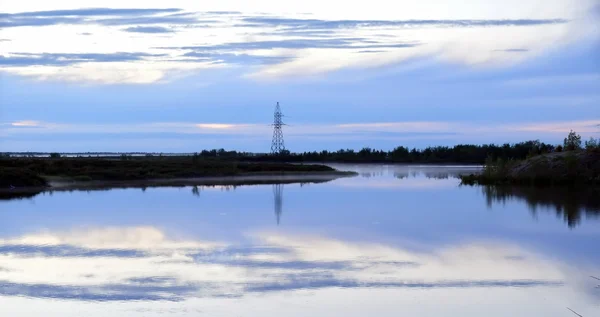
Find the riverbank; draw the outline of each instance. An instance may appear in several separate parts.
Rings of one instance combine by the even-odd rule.
[[[600,151],[595,150],[591,151],[582,151],[555,152],[536,156],[522,161],[501,160],[489,161],[485,166],[481,174],[461,175],[462,184],[469,185],[509,185],[513,184],[526,185],[600,185]]]
[[[329,182],[339,178],[355,176],[355,173],[347,172],[341,172],[329,173],[325,172],[303,173],[297,173],[289,172],[281,174],[258,174],[231,176],[188,178],[133,180],[109,181],[70,181],[58,178],[53,178],[44,186],[38,186],[6,188],[0,188],[0,200],[4,200],[30,198],[42,193],[46,193],[80,191],[101,191],[115,189],[132,189],[130,188],[145,190],[148,188],[161,187],[216,187],[234,188],[239,186],[262,185],[291,184],[312,184]]]
[[[352,172],[342,172],[327,166],[313,164],[259,163],[218,161],[214,159],[206,160],[190,157],[178,158],[142,158],[130,159],[80,158],[13,158],[0,160],[0,187],[14,191],[20,188],[42,188],[49,187],[72,188],[86,188],[116,186],[168,186],[237,184],[246,182],[273,183],[327,180],[356,175]]]

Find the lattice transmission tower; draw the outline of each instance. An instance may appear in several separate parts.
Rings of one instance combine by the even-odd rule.
[[[277,102],[274,114],[273,133],[271,148],[271,154],[281,154],[285,149],[282,126],[285,125],[282,121],[283,114],[282,114],[279,102]]]

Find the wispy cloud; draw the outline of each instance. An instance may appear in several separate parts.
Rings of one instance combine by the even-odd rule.
[[[202,124],[196,124],[195,126],[202,129],[231,129],[237,127],[238,127],[238,125],[230,124],[210,123],[206,123]]]
[[[17,52],[8,57],[0,56],[0,65],[5,67],[14,66],[59,66],[70,65],[78,63],[93,62],[113,62],[138,61],[150,57],[157,57],[166,56],[163,54],[154,54],[135,52],[100,53],[46,53],[38,54]]]
[[[571,130],[584,134],[599,133],[600,118],[592,120],[511,124],[501,123],[443,122],[384,122],[333,124],[309,124],[286,127],[284,132],[287,136],[297,138],[309,138],[316,137],[320,138],[332,137],[340,139],[345,137],[368,140],[373,139],[437,139],[445,137],[462,138],[508,135],[522,136],[522,138],[539,138],[545,136],[565,135]],[[158,133],[227,135],[244,137],[257,136],[270,137],[271,127],[266,124],[246,123],[203,123],[181,122],[134,123],[126,124],[75,124],[42,122],[25,120],[6,124],[4,128],[0,125],[0,130],[9,135],[58,133],[59,134],[92,134],[96,133],[127,134],[154,134]],[[527,135],[522,133],[531,133]]]
[[[469,66],[513,64],[533,57],[550,48],[595,36],[594,30],[583,23],[589,17],[590,1],[586,0],[578,10],[560,10],[566,6],[575,6],[563,0],[550,4],[549,12],[565,14],[554,17],[546,15],[533,15],[538,18],[525,18],[531,16],[525,9],[521,14],[513,13],[507,19],[489,9],[489,5],[482,5],[472,12],[473,16],[482,16],[487,18],[466,19],[464,14],[426,14],[416,11],[415,18],[432,15],[432,19],[412,18],[406,14],[401,15],[404,19],[374,19],[372,15],[362,15],[358,12],[355,19],[339,19],[339,14],[320,15],[316,18],[306,19],[305,15],[270,12],[198,10],[198,6],[192,5],[175,8],[102,8],[15,12],[0,14],[0,25],[11,38],[19,38],[19,44],[8,42],[0,50],[0,68],[8,72],[45,79],[106,82],[111,83],[125,81],[136,83],[163,81],[202,68],[189,65],[204,62],[222,67],[233,66],[241,70],[239,76],[255,79],[308,76],[354,67],[378,67],[417,58],[433,57],[442,61],[458,62]],[[107,71],[93,73],[101,66],[82,68],[85,63],[109,63],[115,60],[99,58],[83,58],[72,63],[45,54],[56,54],[57,45],[36,40],[35,36],[55,36],[56,29],[64,25],[78,25],[94,31],[78,33],[90,35],[85,39],[70,33],[61,34],[65,54],[91,54],[121,51],[135,33],[148,35],[136,37],[136,51],[154,55],[159,48],[166,55],[162,58],[114,57],[139,71],[123,76]],[[34,60],[16,53],[20,53],[38,54]],[[78,58],[64,56],[64,60],[73,60]],[[31,27],[39,31],[30,34]]]
[[[414,42],[390,43],[381,43],[363,38],[335,38],[333,39],[293,39],[266,41],[258,41],[246,42],[228,43],[216,45],[202,46],[194,46],[172,47],[170,48],[189,50],[207,51],[240,50],[255,50],[288,49],[301,49],[322,48],[333,49],[346,48],[357,49],[380,48],[408,48],[420,45]]]
[[[222,63],[232,65],[236,64],[239,65],[248,65],[261,64],[265,65],[282,63],[288,61],[293,60],[293,57],[287,56],[273,56],[255,55],[240,53],[229,53],[207,52],[197,52],[195,51],[186,53],[182,56],[177,58],[176,60],[186,62],[208,61],[216,63]]]
[[[512,49],[495,50],[493,50],[497,52],[501,52],[518,53],[526,52],[530,51],[528,49],[518,48],[510,48]]]
[[[162,15],[163,16],[155,16],[158,14],[172,13],[181,11],[181,9],[140,9],[92,8],[88,9],[58,10],[23,12],[10,14],[4,13],[0,14],[0,27],[8,28],[12,27],[33,26],[44,26],[62,24],[93,24],[120,25],[131,24],[132,21],[137,21],[137,24],[170,23],[183,22],[195,22],[187,18],[179,18]],[[118,15],[122,18],[112,18],[96,19],[103,17],[113,17]]]
[[[26,121],[18,121],[10,123],[11,126],[18,127],[36,127],[40,126],[40,122],[36,121],[28,120],[24,120]]]
[[[165,27],[155,26],[138,26],[134,27],[130,27],[122,30],[126,32],[139,33],[171,33],[175,31],[173,30]]]
[[[524,19],[482,20],[386,20],[329,20],[307,19],[273,18],[269,17],[250,17],[242,19],[247,25],[260,27],[265,26],[287,27],[295,29],[329,29],[352,28],[370,28],[393,27],[424,27],[428,26],[435,27],[477,27],[508,26],[530,26],[567,23],[569,20],[561,19]]]
[[[541,132],[550,133],[554,133],[567,134],[572,130],[581,133],[600,133],[600,118],[595,120],[576,121],[566,122],[544,123],[529,124],[513,128],[518,131]]]
[[[42,232],[0,240],[0,254],[11,254],[0,258],[0,263],[4,269],[0,287],[0,295],[102,302],[130,300],[159,301],[180,301],[193,298],[242,297],[258,293],[269,293],[306,289],[319,290],[333,287],[350,289],[369,288],[424,288],[428,289],[453,288],[497,288],[532,287],[555,288],[563,285],[565,265],[549,262],[513,245],[486,243],[475,243],[448,246],[428,252],[415,252],[401,247],[375,243],[359,243],[318,236],[285,235],[262,232],[252,235],[253,243],[242,245],[223,243],[178,240],[153,227],[116,227],[112,228],[92,228],[69,232]],[[516,262],[510,258],[516,256],[523,260]]]

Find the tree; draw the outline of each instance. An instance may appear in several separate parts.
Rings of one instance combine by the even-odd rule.
[[[595,139],[592,137],[591,136],[589,140],[585,142],[585,146],[587,150],[591,150],[598,149],[600,148],[600,140],[596,139]]]
[[[581,136],[579,135],[575,132],[571,130],[567,137],[567,138],[564,139],[564,150],[568,151],[572,151],[576,150],[581,149]]]
[[[59,158],[61,157],[60,153],[50,153],[50,158]]]

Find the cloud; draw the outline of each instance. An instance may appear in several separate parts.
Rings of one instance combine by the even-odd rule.
[[[0,295],[7,296],[23,296],[31,298],[38,298],[87,301],[99,302],[122,301],[178,301],[182,300],[182,296],[197,291],[197,288],[192,286],[181,286],[155,285],[151,286],[137,285],[132,285],[128,283],[78,286],[45,284],[41,283],[13,283],[0,280]]]
[[[28,120],[24,120],[26,121],[18,121],[10,123],[11,126],[18,127],[35,127],[40,126],[40,122],[36,121]]]
[[[212,20],[206,19],[200,20],[194,17],[181,16],[168,16],[134,17],[125,17],[105,19],[100,19],[89,21],[89,24],[99,24],[107,26],[139,25],[160,24],[177,24],[186,25],[204,23],[202,24],[212,23],[216,23],[220,21],[216,20]]]
[[[254,134],[266,132],[271,128],[266,125],[245,124],[207,123],[175,122],[164,122],[133,124],[128,123],[122,124],[74,124],[28,121],[19,121],[19,127],[9,122],[9,128],[0,128],[2,130],[13,129],[12,133],[19,134],[36,133],[36,129],[26,129],[29,128],[44,128],[44,133],[70,134],[74,133],[81,134],[93,134],[98,133],[105,134],[109,131],[113,134],[167,133],[192,134],[229,134],[233,135],[242,134]]]
[[[441,12],[417,3],[409,4],[412,9],[400,14],[401,19],[389,19],[390,14],[377,6],[366,11],[375,10],[380,14],[366,14],[355,8],[352,15],[342,14],[338,9],[325,14],[313,14],[314,19],[298,18],[305,15],[276,12],[257,13],[250,11],[209,10],[203,6],[188,4],[179,8],[136,9],[102,8],[21,12],[0,14],[0,24],[11,38],[19,38],[18,44],[8,42],[0,51],[4,60],[0,66],[4,71],[44,79],[88,81],[107,83],[123,82],[144,83],[168,80],[206,68],[197,64],[205,63],[220,67],[232,66],[239,70],[238,76],[253,79],[298,78],[302,76],[313,76],[346,68],[380,67],[417,58],[431,58],[439,62],[459,63],[471,67],[483,67],[512,65],[538,56],[549,49],[570,44],[597,36],[597,30],[589,27],[591,5],[592,1],[583,1],[577,6],[565,0],[557,0],[549,4],[544,12],[533,14],[529,11],[534,5],[529,3],[522,9],[510,6],[496,14],[488,2],[479,1],[467,10],[459,1]],[[137,71],[120,76],[117,70],[94,72],[103,65],[74,70],[79,66],[57,60],[29,60],[24,56],[14,56],[17,51],[35,54],[56,53],[57,47],[68,48],[62,52],[75,53],[115,52],[125,45],[130,46],[132,33],[160,34],[173,33],[170,37],[137,37],[134,46],[136,52],[152,53],[159,47],[169,57],[152,59],[128,59],[122,60]],[[77,37],[63,25],[84,25],[94,32],[87,38]],[[58,39],[52,43],[37,40],[37,36]],[[124,31],[119,34],[112,33],[118,27]],[[56,66],[40,70],[34,68],[41,66]],[[7,57],[22,58],[6,62]],[[316,12],[323,8],[313,5]],[[339,19],[347,15],[353,19]],[[431,19],[422,19],[426,16],[436,17]]]
[[[153,54],[137,52],[118,52],[116,53],[43,53],[39,54],[27,53],[12,53],[11,56],[0,56],[0,66],[5,67],[42,66],[61,66],[70,65],[78,63],[95,62],[113,62],[136,61],[142,60],[149,57],[157,57],[166,56],[163,54]]]
[[[161,9],[123,9],[101,8],[94,8],[92,9],[84,9],[62,10],[45,11],[23,12],[11,14],[0,14],[0,27],[8,28],[28,26],[47,26],[65,24],[96,24],[110,26],[144,24],[142,25],[155,24],[193,24],[201,22],[197,18],[188,14],[180,14],[182,9],[173,8]],[[214,20],[201,20],[202,23],[217,22]]]
[[[238,15],[243,13],[239,11],[207,11],[203,13],[215,15]]]
[[[442,281],[429,283],[417,282],[364,282],[352,280],[343,280],[325,277],[318,279],[313,278],[304,280],[295,279],[288,281],[284,281],[254,286],[254,285],[249,286],[247,292],[259,292],[263,293],[267,292],[315,289],[319,289],[327,287],[348,288],[357,288],[361,287],[368,288],[418,288],[422,289],[439,288],[474,288],[513,287],[537,287],[541,286],[552,287],[562,286],[564,283],[560,282],[543,280],[508,280],[486,281]]]
[[[139,33],[170,33],[174,32],[173,30],[168,28],[157,26],[139,26],[135,27],[130,27],[122,30],[126,32]]]
[[[142,252],[134,249],[130,250],[122,249],[110,249],[92,250],[85,248],[76,247],[68,245],[42,246],[22,244],[21,245],[0,245],[0,255],[10,255],[24,257],[34,257],[38,256],[51,257],[142,257],[146,255]]]
[[[517,19],[491,20],[401,20],[397,21],[391,20],[331,20],[305,19],[275,18],[267,17],[247,17],[242,20],[247,23],[245,26],[253,26],[262,27],[266,26],[287,27],[295,29],[329,29],[352,28],[370,28],[393,27],[473,27],[521,26],[530,26],[568,23],[567,19]]]
[[[222,63],[232,65],[236,64],[239,65],[251,65],[258,64],[265,65],[282,63],[293,60],[293,57],[283,56],[265,56],[245,54],[241,53],[237,54],[233,53],[223,53],[201,52],[188,52],[183,55],[184,57],[192,59],[176,59],[179,61],[195,62],[199,60],[202,61],[209,61],[217,63]]]
[[[196,124],[195,126],[202,129],[231,129],[236,127],[236,125],[232,124],[228,124],[210,123],[207,123],[203,124]]]
[[[31,17],[29,16],[39,17],[74,16],[104,16],[127,15],[142,15],[162,13],[170,13],[182,11],[183,10],[175,8],[157,9],[143,9],[139,8],[127,9],[103,8],[90,8],[86,9],[58,10],[23,12],[12,14],[0,14],[0,18],[21,17]]]
[[[540,123],[532,124],[528,124],[513,128],[517,131],[535,132],[556,133],[564,134],[568,133],[572,130],[581,133],[600,133],[600,118],[595,120],[574,121],[568,122]]]
[[[510,52],[515,53],[526,52],[530,51],[528,49],[516,48],[511,48],[513,49],[496,50],[494,51],[501,52]]]
[[[367,140],[380,138],[399,139],[408,138],[427,139],[447,137],[467,138],[476,136],[519,135],[523,138],[531,138],[536,139],[542,136],[568,133],[571,129],[584,134],[597,133],[600,119],[590,119],[592,120],[510,124],[502,123],[491,124],[485,123],[429,121],[385,122],[373,122],[334,124],[295,124],[284,129],[285,135],[291,137],[317,137],[321,138],[328,137],[340,138],[347,137]],[[248,137],[253,136],[269,136],[271,129],[267,124],[245,123],[203,123],[181,122],[134,123],[126,124],[74,124],[28,121],[18,121],[0,129],[9,135],[42,134],[90,134],[90,137],[98,133],[104,134],[108,131],[115,135],[136,134],[153,134],[162,133],[227,135]],[[524,132],[531,133],[524,136]]]
[[[194,298],[242,297],[256,293],[268,293],[306,289],[319,290],[330,288],[362,289],[387,288],[424,288],[428,289],[451,288],[559,288],[563,283],[565,264],[552,263],[516,246],[488,243],[476,243],[448,246],[428,252],[417,252],[397,246],[373,243],[360,243],[314,236],[285,235],[261,232],[252,236],[251,242],[243,245],[192,240],[186,241],[174,239],[154,227],[114,227],[62,232],[35,233],[0,240],[0,264],[3,269],[3,278],[0,282],[0,295],[105,302],[131,300],[158,301],[179,301]],[[516,262],[510,258],[516,256],[523,260]]]
[[[290,39],[266,41],[238,42],[220,44],[216,45],[172,47],[178,49],[204,51],[214,51],[231,50],[235,51],[242,50],[260,50],[283,49],[310,49],[314,48],[337,49],[343,48],[348,49],[390,48],[408,48],[420,45],[420,43],[412,42],[388,43],[383,43],[377,42],[363,38],[334,38],[332,39]]]

